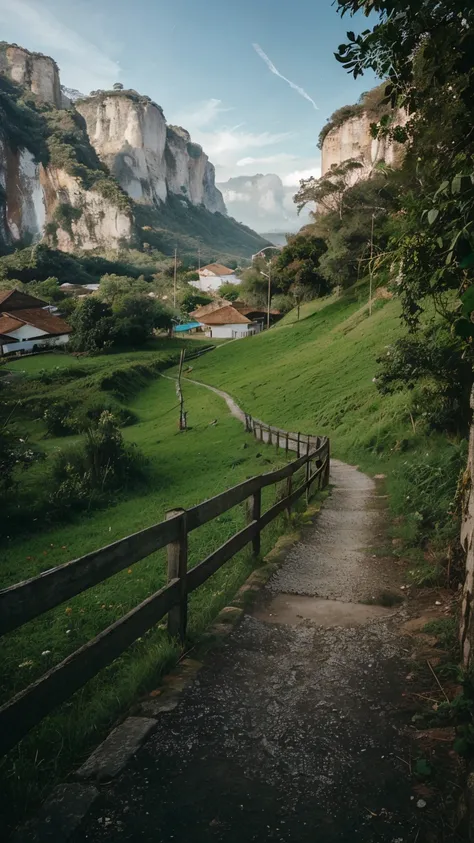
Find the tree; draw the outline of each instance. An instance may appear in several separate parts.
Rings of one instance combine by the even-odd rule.
[[[385,97],[395,106],[403,106],[410,116],[406,127],[393,128],[389,118],[371,126],[374,137],[384,134],[408,146],[403,172],[405,183],[401,196],[401,212],[398,235],[394,239],[390,258],[402,268],[399,288],[401,295],[404,320],[422,346],[437,343],[447,348],[447,355],[461,355],[473,362],[474,308],[474,182],[472,178],[474,102],[474,6],[467,0],[446,0],[442,3],[422,0],[338,0],[338,9],[343,14],[378,12],[379,21],[360,35],[347,32],[347,43],[340,45],[335,56],[356,79],[369,68],[388,80]],[[447,344],[441,333],[433,340],[419,323],[426,302],[430,303],[462,340],[457,348]],[[449,364],[468,378],[458,387],[467,394],[472,381],[472,367],[462,367],[459,362]],[[434,366],[435,354],[426,357],[426,369],[431,368],[433,378],[442,384],[441,369]],[[403,363],[410,364],[409,349],[399,344],[397,348]],[[452,294],[453,289],[459,293],[460,303]],[[457,413],[458,418],[465,418],[467,414]]]
[[[288,242],[274,262],[273,274],[277,288],[281,293],[287,293],[296,283],[301,289],[301,297],[313,298],[328,292],[328,285],[320,270],[320,261],[327,248],[324,239],[306,231],[289,238]]]
[[[116,299],[122,298],[128,294],[146,293],[150,291],[150,287],[143,277],[135,278],[123,275],[112,274],[104,274],[100,281],[99,289],[97,293],[98,297],[103,301],[109,304],[113,305]]]
[[[155,328],[168,329],[172,326],[171,314],[163,305],[152,299],[139,295],[130,294],[116,300],[113,309],[116,327],[116,333],[115,344],[122,346],[130,346],[134,347],[142,345],[152,336]]]
[[[72,350],[95,352],[105,350],[112,347],[117,337],[117,325],[109,305],[90,295],[77,307],[70,320],[74,331],[70,342]]]
[[[318,179],[311,177],[300,181],[300,187],[294,198],[299,213],[309,203],[314,203],[316,207],[320,206],[327,211],[336,210],[342,219],[344,204],[344,197],[348,188],[354,181],[354,173],[363,168],[363,164],[355,159],[350,159],[338,165],[334,164],[322,178]]]
[[[119,82],[117,82],[113,84],[113,90],[116,91],[122,91],[124,88],[123,84]]]
[[[186,316],[188,315],[199,307],[204,306],[212,302],[212,298],[197,292],[195,292],[191,291],[185,293],[181,301],[181,310]]]
[[[226,299],[231,302],[235,301],[239,299],[240,291],[240,286],[236,284],[229,282],[225,282],[218,288],[218,293],[222,298]]]

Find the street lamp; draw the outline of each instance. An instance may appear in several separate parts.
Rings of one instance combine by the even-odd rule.
[[[270,313],[271,291],[271,264],[268,264],[269,273],[264,272],[261,270],[259,270],[261,274],[267,278],[268,280],[267,306],[267,330],[270,326]]]

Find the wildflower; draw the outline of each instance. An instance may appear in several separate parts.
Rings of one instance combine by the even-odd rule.
[[[71,629],[67,629],[66,632],[67,636],[68,635],[71,633]]]
[[[71,615],[73,610],[72,609],[71,607],[67,607],[65,611],[65,612],[67,615]]]
[[[46,656],[50,654],[51,652],[50,650],[47,650],[43,651],[41,655],[44,656]]]
[[[130,569],[129,568],[127,573],[129,574],[132,574],[132,570]]]
[[[375,376],[372,380],[373,383],[376,383],[377,379]]]

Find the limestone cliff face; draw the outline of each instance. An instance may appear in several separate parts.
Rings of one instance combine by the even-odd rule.
[[[78,180],[59,168],[36,163],[31,152],[26,149],[12,150],[6,142],[0,142],[0,186],[4,201],[0,203],[0,240],[7,246],[23,245],[39,241],[44,237],[55,247],[65,251],[71,251],[75,249],[90,250],[102,247],[117,248],[132,239],[133,230],[131,214],[121,210],[97,191],[84,189]],[[65,207],[74,209],[71,220],[66,223],[59,221],[57,210]]]
[[[363,163],[363,168],[353,172],[354,182],[369,177],[378,163],[384,161],[388,166],[395,167],[400,166],[403,156],[403,146],[386,138],[373,139],[370,130],[370,126],[374,121],[374,117],[364,113],[350,118],[327,134],[322,145],[322,175],[326,174],[333,165],[338,165],[350,159],[355,159]],[[399,110],[394,114],[393,126],[404,126],[408,119],[405,111]]]
[[[39,100],[50,104],[57,108],[62,108],[65,104],[61,90],[58,66],[52,58],[37,53],[33,53],[16,45],[0,42],[0,74],[5,75],[14,82],[28,89],[37,96]]]
[[[165,201],[169,193],[181,196],[195,205],[202,205],[212,212],[227,213],[221,192],[216,188],[214,168],[200,146],[192,143],[189,133],[181,127],[168,127],[161,108],[147,98],[139,96],[136,92],[124,92],[119,94],[100,94],[78,102],[75,107],[85,119],[89,138],[102,161],[107,165],[122,187],[135,201],[147,204],[159,204]]]

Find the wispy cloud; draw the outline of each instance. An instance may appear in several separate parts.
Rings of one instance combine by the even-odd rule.
[[[253,47],[257,53],[262,59],[272,73],[284,81],[303,98],[310,102],[315,110],[319,110],[319,109],[312,97],[300,86],[296,84],[280,73],[271,60],[258,43],[253,43]]]
[[[181,125],[191,131],[213,124],[220,115],[234,110],[223,105],[221,99],[211,98],[199,102],[173,115],[170,122],[175,125]]]
[[[108,57],[104,49],[103,38],[100,46],[73,29],[43,3],[32,0],[0,0],[0,15],[5,24],[2,32],[23,46],[49,54],[59,62],[62,72],[62,81],[71,86],[77,87],[86,92],[93,88],[102,87],[110,87],[120,76],[120,67],[118,62]],[[67,3],[60,5],[60,14],[67,13]]]

